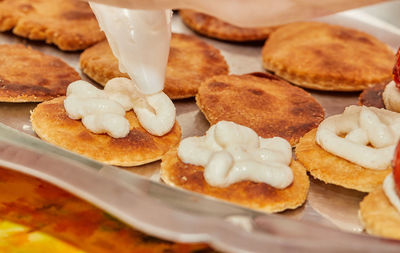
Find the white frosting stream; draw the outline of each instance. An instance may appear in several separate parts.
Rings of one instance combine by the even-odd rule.
[[[127,9],[90,2],[90,5],[98,21],[101,28],[105,33],[110,46],[119,63],[119,67],[120,71],[129,75],[132,80],[135,80],[140,91],[145,94],[153,94],[162,91],[164,84],[165,75],[169,52],[169,44],[171,36],[171,22],[172,10],[139,10]]]
[[[232,122],[222,121],[210,127],[205,136],[199,137],[190,137],[183,140],[180,144],[178,151],[179,157],[183,162],[205,167],[204,177],[209,185],[221,187],[226,187],[234,183],[245,180],[250,180],[256,182],[262,182],[270,185],[276,188],[283,189],[290,185],[293,181],[293,173],[289,165],[292,158],[292,150],[290,144],[285,140],[278,137],[266,139],[260,137],[250,128]]]

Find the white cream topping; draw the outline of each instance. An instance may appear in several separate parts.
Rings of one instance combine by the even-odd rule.
[[[385,107],[386,107],[386,109],[397,112],[400,112],[400,91],[396,86],[395,82],[393,81],[386,85],[386,86],[384,91],[382,95]]]
[[[395,190],[395,184],[393,176],[393,173],[390,173],[385,179],[383,185],[383,189],[387,197],[392,205],[400,212],[400,199]]]
[[[106,133],[115,138],[122,138],[128,135],[130,126],[128,121],[125,117],[125,112],[133,109],[142,127],[150,133],[154,135],[161,136],[169,132],[172,128],[175,122],[176,113],[175,108],[171,100],[162,92],[151,95],[145,95],[139,92],[133,80],[125,78],[114,78],[108,82],[103,90],[98,89],[87,82],[81,80],[73,82],[68,86],[67,93],[67,97],[64,102],[64,106],[68,116],[72,119],[82,119],[82,122],[86,128],[95,133]]]
[[[398,140],[400,136],[400,114],[392,111],[372,107],[358,106],[353,105],[346,108],[343,114],[332,116],[324,120],[318,128],[316,136],[316,142],[325,150],[340,157],[366,168],[380,170],[386,169],[390,164]]]
[[[178,156],[184,163],[188,163],[204,167],[204,177],[207,183],[213,186],[226,187],[232,184],[240,181],[247,180],[266,183],[276,188],[283,189],[290,185],[293,181],[293,173],[289,165],[292,158],[292,150],[290,144],[284,139],[277,137],[265,139],[260,137],[250,128],[226,121],[221,121],[214,125],[207,131],[205,136],[199,137],[190,137],[183,140],[180,144],[178,150]]]
[[[162,91],[164,84],[165,75],[169,52],[169,45],[171,34],[171,10],[139,10],[127,9],[90,2],[90,5],[98,21],[101,28],[105,33],[113,53],[119,61],[119,68],[121,72],[127,73],[132,80],[135,80],[140,91],[145,94],[153,94]]]

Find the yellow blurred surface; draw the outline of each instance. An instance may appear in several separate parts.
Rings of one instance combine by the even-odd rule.
[[[215,252],[204,244],[191,244],[177,243],[159,239],[141,232],[124,224],[100,209],[56,187],[41,180],[34,178],[0,167],[0,253],[34,253],[41,252],[46,253],[71,252],[106,253],[174,253]]]
[[[31,232],[29,228],[15,223],[2,220],[4,221],[0,221],[0,252],[5,253],[44,253],[48,252],[55,253],[85,253],[70,245],[44,233],[35,231]]]

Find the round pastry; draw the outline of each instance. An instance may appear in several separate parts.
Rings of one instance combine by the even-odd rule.
[[[372,191],[382,184],[385,178],[392,170],[390,167],[385,170],[378,170],[368,169],[337,156],[325,150],[318,145],[315,140],[317,129],[313,129],[304,136],[300,140],[296,147],[295,151],[297,160],[304,165],[308,172],[309,171],[312,176],[326,183],[338,185],[346,188],[353,189],[363,192],[368,192]]]
[[[43,40],[50,44],[55,44],[62,50],[71,51],[84,49],[100,41],[105,39],[103,32],[101,32],[96,19],[87,2],[76,0],[5,0],[0,2],[0,31],[7,31],[11,30],[15,34],[33,40]]]
[[[179,13],[182,19],[185,24],[196,32],[209,37],[218,39],[222,40],[238,42],[254,41],[258,41],[267,39],[271,32],[277,28],[275,27],[245,28],[240,27],[227,23],[212,16],[197,12],[189,10],[180,10]]]
[[[254,209],[269,213],[282,211],[286,209],[293,209],[303,204],[306,199],[309,187],[309,180],[304,167],[299,163],[292,160],[290,167],[294,175],[294,179],[292,184],[286,188],[282,189],[278,189],[264,183],[258,183],[250,181],[241,181],[224,188],[216,187],[210,185],[205,181],[203,173],[204,167],[184,163],[178,158],[176,149],[172,149],[163,156],[161,166],[161,177],[164,182],[172,186],[180,187],[192,191],[207,195]]]
[[[377,189],[370,193],[364,198],[360,204],[360,218],[367,232],[374,235],[386,237],[396,239],[400,239],[400,213],[390,202],[383,191],[382,187],[378,187]]]
[[[285,81],[266,73],[255,73],[244,75],[225,75],[213,77],[202,83],[196,96],[196,100],[197,104],[211,125],[223,120],[231,121],[252,128],[259,135],[264,138],[278,136],[288,140],[292,146],[297,143],[301,136],[317,126],[324,119],[324,111],[320,104],[308,93],[302,89],[291,85]]]
[[[400,146],[398,143],[394,154],[394,158],[392,161],[393,173],[388,176],[381,187],[379,187],[374,191],[370,193],[361,201],[359,215],[360,219],[368,233],[389,238],[400,239],[400,161]]]
[[[37,135],[42,139],[48,142],[77,153],[105,163],[120,166],[134,166],[148,163],[157,160],[171,148],[179,143],[181,135],[181,130],[177,122],[169,133],[160,137],[149,134],[146,130],[142,128],[134,113],[130,111],[125,114],[130,124],[130,131],[127,137],[121,138],[113,138],[105,134],[95,134],[86,129],[80,120],[73,120],[68,117],[64,108],[64,101],[65,97],[61,97],[39,104],[33,111],[31,115],[32,126]]]
[[[220,53],[219,50],[197,38],[193,36],[181,34],[172,34],[169,57],[168,61],[164,91],[171,99],[180,99],[195,96],[201,82],[215,75],[226,74],[229,72],[229,68],[224,58]],[[81,56],[80,63],[83,72],[97,82],[103,85],[109,80],[116,77],[128,77],[128,75],[119,71],[118,60],[114,57],[107,41],[104,41],[84,51]]]
[[[302,87],[320,90],[339,91],[358,91],[377,84],[385,84],[390,81],[394,58],[394,53],[387,45],[370,35],[360,31],[340,26],[314,22],[300,22],[283,26],[272,33],[262,49],[263,64],[266,69],[287,80]]]
[[[371,106],[379,108],[385,108],[385,107],[382,95],[384,91],[387,84],[380,84],[364,89],[361,93],[358,100],[360,105]]]
[[[380,84],[367,88],[360,94],[359,99],[359,105],[371,106],[379,108],[384,108],[396,111],[399,98],[399,92],[398,94],[400,82],[400,48],[396,55],[396,59],[395,64],[393,70],[393,83],[385,84]],[[386,104],[390,107],[386,108],[385,104]],[[385,93],[385,88],[388,88],[386,92]],[[386,97],[383,96],[384,92]]]
[[[0,102],[39,102],[51,99],[56,97],[65,95],[67,87],[71,82],[81,79],[79,75],[73,68],[69,66],[63,61],[57,57],[46,55],[41,52],[20,44],[10,45],[0,45]]]

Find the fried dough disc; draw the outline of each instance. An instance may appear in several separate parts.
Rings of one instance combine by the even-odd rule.
[[[166,72],[166,77],[164,91],[171,99],[180,99],[195,96],[202,81],[215,75],[226,74],[229,72],[229,68],[224,58],[216,48],[193,36],[182,34],[176,34],[172,34],[169,57]],[[83,72],[97,82],[103,85],[109,80],[116,77],[124,77],[129,78],[127,74],[119,72],[118,60],[114,57],[107,41],[104,41],[84,51],[81,56],[80,63]]]
[[[320,104],[308,93],[302,89],[294,86],[272,75],[264,73],[256,73],[245,75],[232,75],[216,76],[209,79],[202,84],[196,97],[197,104],[209,122],[214,124],[222,120],[231,121],[252,128],[260,136],[266,138],[278,136],[287,139],[292,146],[297,143],[301,136],[318,125],[324,119],[324,111]]]
[[[396,239],[400,239],[400,214],[396,208],[391,204],[389,200],[386,196],[381,186],[377,188],[377,189],[370,193],[361,201],[360,206],[360,210],[359,215],[362,222],[367,232],[374,235],[390,238]]]
[[[359,98],[359,104],[362,105],[369,106],[367,107],[385,108],[385,107],[382,95],[387,84],[379,84],[374,86],[366,88],[360,95]]]
[[[314,22],[301,22],[287,25],[281,27],[271,34],[262,51],[263,63],[266,69],[291,82],[303,87],[320,90],[345,91],[358,91],[377,84],[387,83],[391,80],[394,57],[394,53],[387,45],[370,35],[360,31],[340,26]]]
[[[32,126],[37,135],[42,139],[48,142],[77,153],[105,163],[120,166],[134,166],[148,163],[157,160],[171,148],[179,143],[181,135],[181,131],[177,122],[171,131],[167,134],[161,137],[153,136],[143,129],[135,115],[132,111],[127,112],[126,117],[129,121],[131,126],[130,132],[126,138],[113,138],[106,134],[94,134],[84,127],[80,120],[74,120],[69,118],[66,113],[63,102],[66,97],[61,97],[39,104],[33,111],[31,115]]]
[[[130,78],[128,75],[119,71],[119,65],[118,61],[112,52],[107,40],[104,40],[91,47],[84,50],[80,56],[80,65],[82,72],[89,76],[92,79],[103,86],[111,79],[118,77]]]
[[[0,2],[0,31],[6,31],[11,30],[14,34],[34,40],[43,40],[50,44],[55,44],[62,50],[71,51],[84,49],[106,38],[102,32],[101,32],[95,17],[87,3],[79,0],[4,0]]]
[[[53,56],[45,55],[39,51],[28,48],[23,45],[0,45],[0,102],[39,102],[60,96],[65,95],[67,87],[71,82],[81,79],[79,75],[75,70],[60,59]]]
[[[317,129],[313,129],[304,136],[300,140],[296,147],[295,153],[298,161],[302,163],[312,176],[324,182],[341,186],[347,188],[357,190],[363,192],[370,192],[372,191],[382,184],[387,175],[392,171],[391,167],[385,170],[378,170],[368,169],[348,161],[324,150],[315,141],[315,137]]]
[[[294,175],[294,180],[291,185],[284,189],[277,189],[264,183],[257,183],[249,181],[244,181],[236,183],[224,188],[209,186],[203,176],[203,167],[184,163],[177,157],[177,148],[171,150],[163,156],[161,166],[161,177],[164,182],[170,185],[183,188],[192,191],[208,195],[227,201],[269,213],[282,211],[288,209],[294,209],[303,204],[306,199],[309,187],[309,180],[304,167],[299,163],[293,160],[290,166]]]
[[[277,28],[275,27],[245,28],[240,27],[227,23],[212,16],[197,12],[189,10],[180,10],[179,13],[184,23],[196,32],[209,37],[218,39],[222,40],[239,42],[252,41],[258,41],[267,39],[271,32]]]

